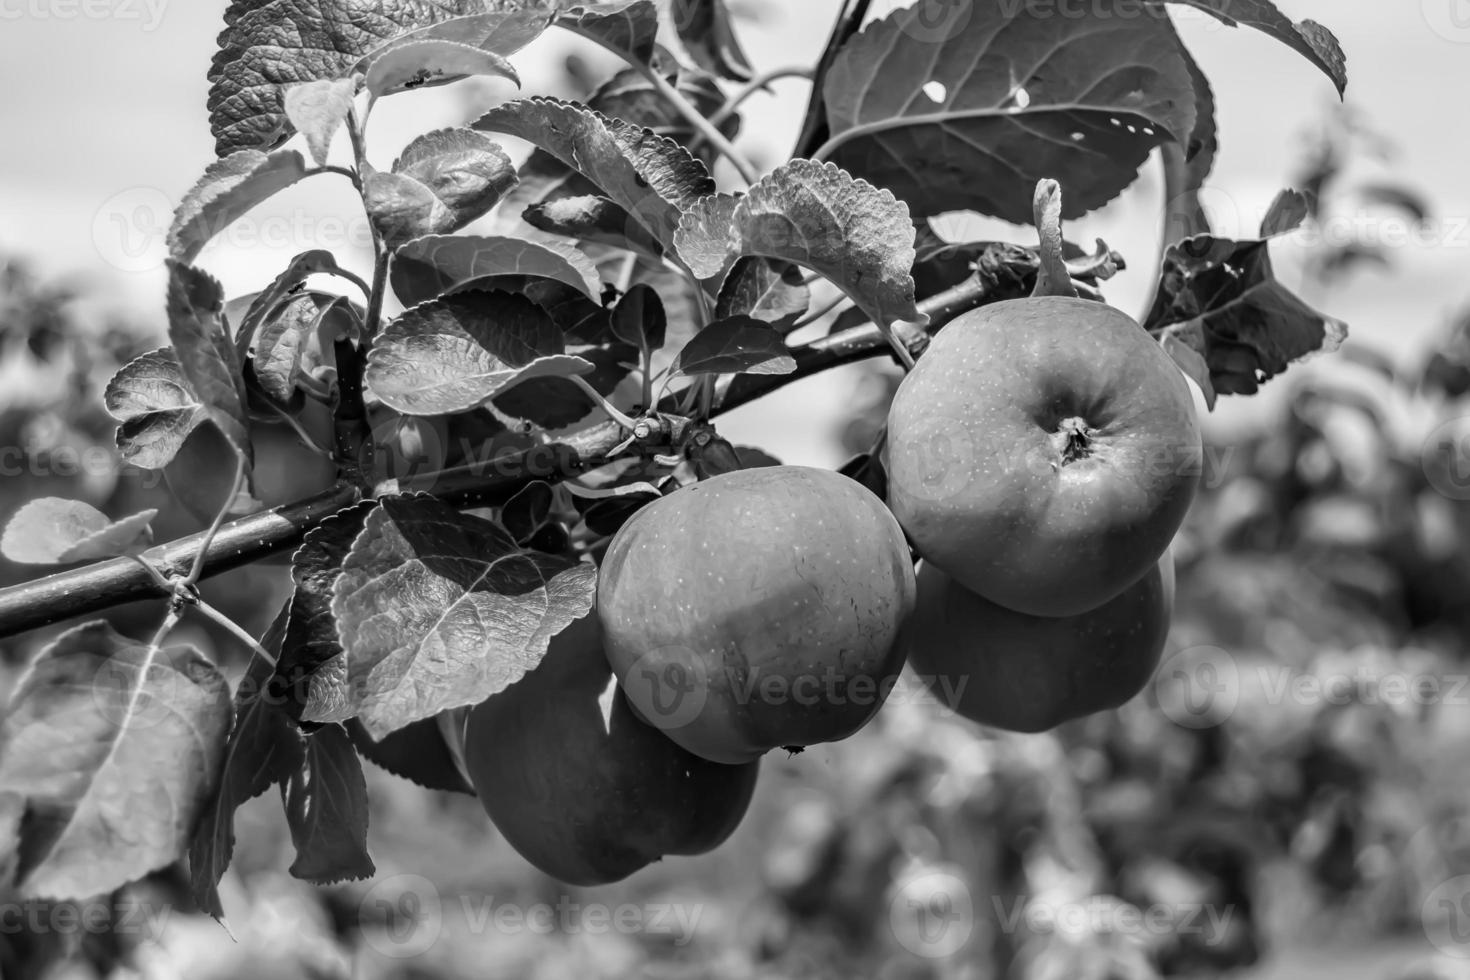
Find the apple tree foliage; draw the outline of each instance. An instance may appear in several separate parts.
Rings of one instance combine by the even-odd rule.
[[[944,243],[927,219],[963,209],[1023,223],[1038,179],[1059,180],[1071,218],[1113,201],[1156,149],[1165,161],[1172,229],[1145,327],[1209,399],[1252,392],[1297,359],[1340,342],[1346,327],[1310,308],[1274,279],[1265,242],[1309,216],[1304,197],[1285,191],[1252,240],[1212,235],[1193,197],[1209,175],[1217,143],[1211,87],[1171,25],[1176,3],[1280,40],[1344,89],[1345,58],[1326,27],[1284,17],[1269,0],[1108,0],[1062,18],[1051,3],[921,3],[863,24],[867,3],[847,3],[819,63],[796,154],[761,174],[731,144],[756,78],[722,0],[444,0],[234,0],[209,69],[208,115],[217,157],[182,198],[168,235],[167,344],[126,364],[104,394],[122,458],[140,468],[218,473],[205,535],[154,546],[147,512],[112,521],[85,504],[48,497],[31,502],[4,532],[5,556],[34,564],[97,561],[0,595],[0,632],[12,632],[152,595],[167,600],[158,632],[140,641],[96,620],[70,628],[44,649],[18,687],[0,731],[0,821],[21,894],[59,899],[91,897],[185,858],[199,906],[221,916],[216,887],[230,860],[236,806],[277,786],[297,855],[290,873],[318,883],[371,876],[362,757],[438,790],[469,791],[452,734],[466,711],[534,670],[559,632],[589,612],[607,538],[642,507],[688,482],[773,460],[718,436],[719,414],[828,367],[890,352],[910,363],[933,332],[967,309],[1030,292],[1038,251],[1027,243]],[[278,192],[302,182],[348,180],[373,226],[374,268],[361,277],[321,249],[301,253],[255,294],[232,297],[195,261],[212,237]],[[221,618],[197,593],[200,577],[292,548],[293,595],[264,638],[234,630],[254,653],[233,692],[219,666],[167,636],[185,614]],[[463,125],[418,135],[387,166],[369,161],[367,127],[379,99],[477,76],[509,97]],[[553,29],[574,33],[622,58],[627,67],[581,103],[518,92],[517,53]],[[273,501],[260,485],[262,429],[285,424],[332,464],[336,479],[306,500]],[[1117,269],[1118,255],[1067,246],[1068,269],[1089,296]],[[840,292],[840,318],[812,303],[816,279]]]

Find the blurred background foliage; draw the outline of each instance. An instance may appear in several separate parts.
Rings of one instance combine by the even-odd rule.
[[[1470,690],[1465,689],[1470,583],[1470,479],[1462,447],[1470,429],[1470,307],[1444,324],[1430,354],[1409,367],[1354,344],[1278,379],[1271,409],[1253,429],[1208,446],[1205,486],[1176,547],[1180,589],[1166,661],[1153,688],[1124,708],[1036,737],[987,732],[913,696],[894,698],[869,727],[845,743],[767,759],[753,811],[729,843],[707,857],[668,860],[616,885],[571,892],[533,870],[500,841],[473,798],[428,792],[369,766],[375,879],[321,889],[290,878],[291,846],[273,793],[240,809],[235,861],[221,888],[235,943],[210,919],[189,913],[177,871],[164,872],[98,902],[111,931],[0,928],[0,977],[299,978],[900,978],[1110,980],[1221,975],[1422,980],[1470,976],[1470,963],[1439,952],[1426,938],[1425,904],[1438,885],[1470,870]],[[159,324],[116,320],[79,287],[43,279],[14,257],[0,262],[0,519],[37,495],[81,498],[117,515],[157,506],[160,541],[199,528],[155,476],[118,467],[100,390],[117,365],[157,343]],[[1345,183],[1344,161],[1389,152],[1360,119],[1342,114],[1311,136],[1295,183],[1311,192],[1319,222],[1335,209],[1390,208],[1422,221],[1432,204],[1395,185]],[[693,915],[693,933],[487,928],[485,910],[567,898],[583,903],[674,905]],[[241,570],[205,583],[208,600],[258,634],[286,592],[288,577],[281,565]],[[876,366],[859,378],[841,443],[850,454],[868,450],[897,379]],[[1382,247],[1337,239],[1312,250],[1308,274],[1321,290],[1392,260]],[[1082,906],[1165,910],[1175,917],[1157,929],[1118,930],[1046,920],[1045,909]],[[971,931],[954,955],[932,958],[923,915],[956,915]],[[199,644],[239,675],[245,652],[223,633],[189,625],[177,639]],[[0,694],[46,638],[34,635],[0,643]],[[120,630],[138,636],[157,619],[147,605],[110,614]],[[959,881],[940,909],[912,882]],[[1207,680],[1218,697],[1203,706],[1180,701]],[[34,573],[0,561],[0,584]]]

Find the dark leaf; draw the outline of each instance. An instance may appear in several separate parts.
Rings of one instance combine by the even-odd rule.
[[[629,345],[644,350],[657,350],[664,345],[667,328],[667,317],[660,297],[652,287],[640,283],[632,286],[620,299],[613,311],[611,328],[615,336]]]
[[[652,0],[609,0],[609,2],[584,3],[572,5],[554,22],[559,26],[590,39],[626,60],[647,63],[653,59],[658,28],[658,10]]]
[[[410,306],[424,302],[474,280],[498,276],[530,276],[554,280],[576,289],[593,302],[600,301],[601,290],[596,268],[586,256],[569,243],[552,240],[532,241],[503,236],[430,236],[407,243],[397,252],[392,263],[390,279],[394,292],[403,303]]]
[[[737,81],[749,81],[753,76],[753,70],[734,32],[726,0],[672,0],[671,13],[677,35],[694,62],[704,70],[718,76]]]
[[[549,519],[554,500],[552,487],[544,481],[534,481],[516,493],[501,509],[500,523],[516,542],[523,544]]]
[[[383,769],[425,788],[442,791],[475,794],[472,786],[463,776],[445,739],[438,718],[432,718],[413,723],[388,735],[380,741],[373,740],[356,719],[349,720],[345,727],[353,744],[362,757]]]
[[[388,325],[377,338],[366,367],[365,380],[370,390],[386,405],[405,414],[435,415],[466,411],[478,407],[514,385],[535,377],[568,376],[593,371],[591,362],[564,353],[564,340],[561,331],[541,307],[523,296],[511,292],[460,292],[414,307]]]
[[[167,316],[169,336],[183,374],[201,404],[204,417],[213,422],[239,455],[249,463],[252,457],[244,384],[239,360],[223,316],[223,293],[219,283],[201,270],[170,260],[168,266]]]
[[[1347,83],[1345,57],[1337,40],[1327,28],[1309,19],[1294,23],[1279,11],[1271,0],[1170,0],[1170,2],[1183,3],[1209,13],[1229,26],[1246,25],[1261,31],[1291,47],[1310,61],[1327,75],[1341,96]]]
[[[788,331],[809,309],[811,295],[799,267],[789,262],[747,255],[736,261],[725,278],[717,300],[715,315],[718,319],[747,316],[768,322],[782,332]]]
[[[950,5],[936,18],[937,0],[925,0],[873,23],[844,47],[826,78],[824,96],[831,137],[819,155],[891,191],[918,216],[967,209],[1028,225],[1033,187],[1042,176],[1057,179],[1065,189],[1064,218],[1077,217],[1108,202],[1132,182],[1151,149],[1168,139],[1187,141],[1195,128],[1195,96],[1177,37],[1165,12],[1140,0],[1107,0],[1064,17],[1041,0]]]
[[[365,781],[359,757],[344,729],[338,725],[327,725],[306,738],[304,761],[282,784],[282,795],[296,856],[288,871],[294,876],[320,885],[370,877],[376,870],[367,852],[368,801]]]
[[[223,753],[218,791],[211,795],[189,844],[190,888],[199,907],[219,920],[224,916],[216,888],[232,858],[234,844],[233,817],[238,807],[296,771],[304,758],[301,735],[289,717],[272,701],[269,684],[274,668],[269,661],[257,654],[253,657],[234,698],[234,723]],[[292,604],[288,599],[260,641],[263,649],[279,656]]]
[[[680,352],[677,363],[678,372],[685,375],[739,373],[764,374],[785,374],[796,370],[796,363],[780,332],[767,323],[747,317],[738,317],[713,323],[697,334]]]
[[[356,715],[375,738],[452,708],[476,704],[509,685],[540,662],[552,637],[591,608],[597,571],[591,564],[523,550],[499,524],[460,513],[429,496],[384,497],[367,520],[335,584],[332,609],[340,629],[346,663],[341,696],[346,718]]]
[[[1253,394],[1263,382],[1286,370],[1289,363],[1319,350],[1333,350],[1346,338],[1347,325],[1315,311],[1275,279],[1265,238],[1235,241],[1202,234],[1170,246],[1165,254],[1156,303],[1145,324],[1202,390],[1211,408],[1218,394]],[[1302,196],[1284,191],[1262,224],[1269,234],[1280,234],[1294,229],[1305,214]]]

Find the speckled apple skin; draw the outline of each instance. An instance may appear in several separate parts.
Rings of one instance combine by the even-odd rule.
[[[471,711],[466,732],[465,763],[485,810],[504,837],[523,856],[550,876],[568,884],[595,885],[620,880],[664,856],[702,854],[724,842],[742,820],[754,792],[759,762],[727,767],[696,757],[638,719],[617,690],[604,702],[613,678],[602,650],[596,617],[588,615],[555,637],[539,667]]]
[[[985,725],[1021,732],[1039,732],[1084,716],[1120,706],[1141,691],[1156,671],[1167,638],[1175,590],[1173,555],[1166,553],[1141,579],[1098,608],[1073,617],[1035,617],[1009,610],[974,594],[925,561],[918,572],[919,601],[911,629],[906,636],[910,665],[942,702],[962,716]]]
[[[915,574],[901,528],[879,498],[847,476],[815,468],[780,466],[735,471],[680,489],[640,510],[616,535],[601,566],[597,606],[609,660],[633,706],[677,743],[705,759],[730,764],[749,761],[776,747],[801,746],[842,739],[862,727],[878,709],[904,663],[899,634],[916,602]],[[697,680],[698,711],[675,715],[663,711],[643,679],[672,669]]]
[[[1193,400],[1183,375],[1157,342],[1130,317],[1100,302],[1047,296],[1002,302],[965,314],[941,330],[897,391],[888,419],[889,433],[883,457],[889,480],[888,503],[920,555],[972,590],[1003,606],[1033,615],[1068,616],[1098,607],[1138,580],[1166,550],[1193,500],[1201,468],[1201,441]],[[1060,424],[1079,417],[1090,430],[1091,456],[1066,461]]]

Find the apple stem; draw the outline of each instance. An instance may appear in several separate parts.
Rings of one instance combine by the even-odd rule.
[[[1063,465],[1087,458],[1092,455],[1091,448],[1091,433],[1085,421],[1078,417],[1068,417],[1059,423],[1056,434]]]
[[[1077,298],[1078,294],[1064,260],[1061,220],[1061,187],[1055,179],[1043,178],[1037,184],[1033,200],[1033,215],[1040,237],[1039,265],[1036,283],[1031,295],[1035,297],[1052,296]]]

